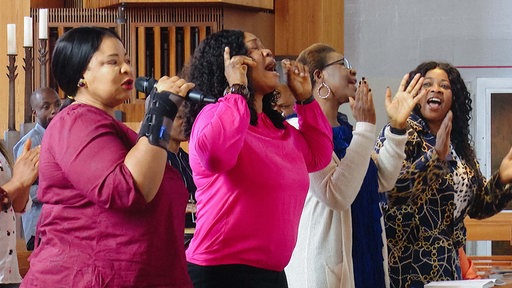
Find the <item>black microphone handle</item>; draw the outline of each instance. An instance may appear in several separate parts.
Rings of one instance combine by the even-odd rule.
[[[216,98],[210,97],[203,95],[200,91],[192,89],[190,90],[189,90],[186,96],[186,99],[188,99],[191,101],[199,103],[206,103],[206,104],[210,103],[214,103],[218,100]]]
[[[190,90],[189,90],[185,98],[193,102],[199,103],[203,103],[207,104],[212,103],[216,103],[217,99],[213,97],[204,95],[204,94],[197,90],[193,89],[192,89]],[[138,77],[136,81],[136,82],[140,81],[143,82],[144,87],[142,92],[147,94],[145,95],[148,95],[153,90],[156,85],[158,81],[155,79],[151,77]]]

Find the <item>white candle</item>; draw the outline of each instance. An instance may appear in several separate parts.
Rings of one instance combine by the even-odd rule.
[[[23,46],[26,47],[33,47],[33,31],[32,18],[30,17],[24,17],[24,42]]]
[[[7,41],[8,39],[7,54],[10,55],[15,55],[17,54],[16,50],[16,25],[14,24],[7,24]]]
[[[39,39],[48,39],[48,9],[39,9]]]

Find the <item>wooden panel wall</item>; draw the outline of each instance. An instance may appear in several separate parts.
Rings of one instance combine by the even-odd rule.
[[[122,1],[116,0],[83,0],[83,7],[86,8],[98,8],[107,7],[115,5],[120,5],[118,4]]]
[[[263,42],[264,46],[270,49],[274,52],[275,51],[274,26],[275,26],[274,15],[271,11],[256,11],[235,9],[234,7],[229,8],[225,7],[224,10],[224,29],[236,29],[249,32],[257,36]]]
[[[30,8],[64,8],[65,2],[64,0],[30,0]]]
[[[282,0],[280,1],[275,1],[275,40],[276,46],[275,51],[276,55],[296,55],[305,48],[316,42],[323,42],[329,44],[339,51],[343,53],[344,29],[344,0],[302,0],[286,1]]]
[[[175,4],[197,6],[197,5],[220,4],[230,4],[238,6],[251,7],[255,8],[268,9],[272,10],[274,7],[274,0],[83,0],[83,8],[102,8],[111,6],[118,5],[123,2],[127,4],[141,5],[146,5],[161,4],[168,5]]]

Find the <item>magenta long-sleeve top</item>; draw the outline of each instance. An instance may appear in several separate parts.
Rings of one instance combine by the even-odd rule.
[[[184,216],[188,193],[177,171],[167,165],[162,183],[154,199],[148,204],[135,186],[131,173],[123,163],[128,151],[136,144],[137,134],[102,110],[84,104],[74,104],[61,111],[53,120],[46,131],[41,147],[38,198],[44,203],[36,234],[42,240],[31,256],[29,271],[22,283],[23,287],[192,287],[187,273],[184,251]]]
[[[329,163],[333,151],[332,130],[325,116],[317,102],[296,106],[300,127],[299,131],[285,121],[285,129],[277,129],[263,112],[259,114],[257,125],[250,125],[250,114],[245,98],[236,94],[228,94],[217,103],[208,105],[201,111],[193,125],[189,147],[191,167],[196,185],[197,219],[195,234],[186,253],[188,262],[200,265],[243,264],[265,269],[280,271],[287,265],[296,242],[299,222],[309,184],[308,173],[322,169]]]

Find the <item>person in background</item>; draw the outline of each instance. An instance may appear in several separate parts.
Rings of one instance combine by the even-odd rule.
[[[396,184],[387,194],[387,203],[383,208],[388,247],[391,287],[422,287],[431,281],[454,280],[462,279],[458,250],[465,245],[466,238],[465,217],[481,219],[489,217],[501,211],[512,198],[512,148],[503,159],[499,168],[488,180],[482,175],[471,142],[469,123],[472,111],[470,94],[458,70],[449,63],[429,61],[421,64],[408,74],[412,76],[419,73],[424,79],[422,87],[422,98],[404,125],[396,128],[403,129],[408,138],[405,149],[406,157]],[[376,146],[377,152],[388,140],[388,136],[382,133]]]
[[[290,263],[286,269],[291,287],[321,288],[326,287],[386,287],[386,277],[384,260],[379,191],[385,191],[393,187],[399,172],[404,155],[405,135],[396,132],[396,128],[402,127],[418,100],[417,92],[420,88],[422,80],[417,76],[409,87],[401,86],[399,92],[392,99],[390,89],[386,91],[386,111],[392,124],[385,132],[390,140],[378,155],[373,153],[376,130],[375,124],[376,118],[372,95],[364,76],[357,87],[356,70],[352,68],[346,57],[327,44],[316,43],[303,50],[296,59],[308,67],[315,97],[332,127],[334,146],[331,163],[325,168],[310,175],[310,186],[299,228],[299,237]],[[355,129],[338,110],[344,103],[350,103],[356,123]]]
[[[60,97],[54,89],[45,87],[36,89],[31,95],[30,102],[32,113],[35,118],[35,126],[17,142],[13,148],[13,154],[16,160],[21,154],[25,143],[28,139],[32,139],[32,147],[39,146],[41,143],[45,130],[50,122],[59,110],[61,102]],[[35,231],[38,219],[42,208],[42,204],[37,198],[38,181],[36,180],[30,189],[31,208],[22,215],[22,221],[27,250],[31,252],[34,248]]]
[[[18,287],[22,280],[19,270],[16,248],[16,221],[15,212],[23,212],[28,202],[30,188],[37,177],[39,165],[39,146],[30,149],[31,145],[31,139],[28,139],[20,152],[21,152],[12,169],[7,155],[7,151],[0,141],[0,241],[0,288],[14,288]]]
[[[280,113],[272,109],[272,100],[279,83],[279,75],[276,71],[276,62],[273,55],[254,34],[237,30],[223,30],[207,36],[196,49],[190,64],[187,80],[194,83],[197,89],[219,99],[216,103],[207,105],[201,109],[192,127],[189,145],[190,162],[196,186],[197,212],[196,231],[186,252],[190,275],[195,287],[212,287],[277,288],[288,287],[284,269],[290,258],[296,240],[298,224],[309,184],[308,173],[324,168],[329,162],[332,149],[332,133],[326,118],[312,94],[307,67],[294,61],[284,61],[288,85],[298,103],[295,108],[299,118],[300,128],[296,129],[286,122]]]
[[[294,127],[298,128],[298,122],[297,113],[294,112],[295,99],[287,84],[287,77],[283,70],[283,65],[282,67],[281,61],[276,61],[276,71],[280,74],[279,80],[279,84],[276,90],[275,96],[273,100],[273,108],[277,111]]]
[[[125,48],[115,31],[107,28],[83,26],[69,30],[58,39],[53,52],[51,66],[54,78],[68,97],[46,130],[41,147],[38,199],[44,203],[36,232],[36,247],[30,256],[30,268],[20,287],[192,287],[186,268],[183,240],[184,216],[188,194],[178,171],[167,164],[167,149],[173,120],[188,90],[195,85],[177,77],[162,77],[149,96],[148,106],[138,134],[114,118],[115,107],[130,98],[134,85],[134,75]]]
[[[170,164],[179,171],[181,175],[189,193],[189,197],[185,217],[185,228],[195,228],[196,224],[196,204],[195,193],[197,188],[193,180],[192,171],[189,162],[189,155],[181,146],[182,143],[188,141],[190,137],[190,130],[193,121],[190,109],[194,109],[199,105],[188,101],[185,101],[180,107],[175,117],[170,135],[170,139],[168,149],[168,160]],[[187,247],[190,240],[193,236],[193,233],[185,232],[185,246]]]

